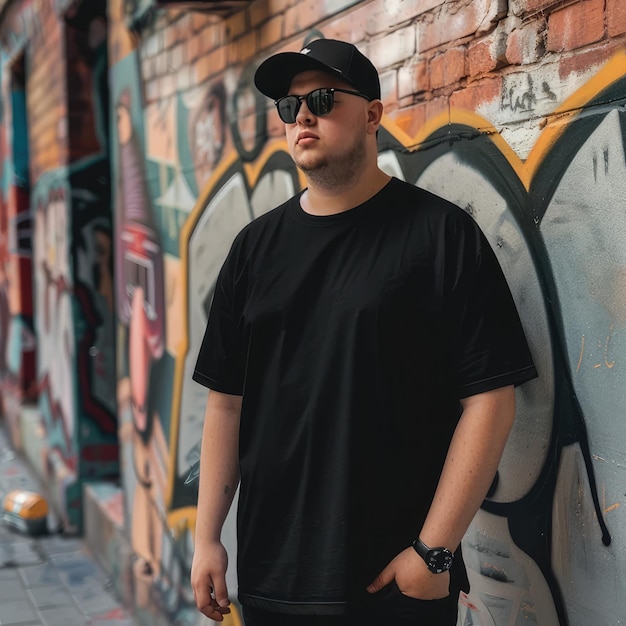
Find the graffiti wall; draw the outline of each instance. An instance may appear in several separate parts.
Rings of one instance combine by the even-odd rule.
[[[1,320],[0,325],[0,387],[2,391],[2,408],[14,440],[20,441],[18,421],[20,403],[31,401],[36,397],[35,369],[35,347],[33,327],[32,280],[32,223],[30,211],[29,150],[26,105],[25,69],[23,59],[18,58],[11,64],[6,63],[6,56],[2,56],[2,80],[3,92],[0,123],[2,171],[0,245],[1,266],[0,297]]]
[[[42,0],[12,3],[2,22],[3,132],[8,139],[3,149],[2,302],[2,403],[15,444],[30,451],[45,483],[49,485],[65,530],[81,529],[83,480],[119,475],[115,389],[115,366],[113,242],[108,143],[108,107],[106,2],[102,1],[64,6]]]
[[[562,107],[568,120],[542,133],[532,151],[544,153],[533,169],[533,153],[524,163],[514,156],[507,145],[494,139],[487,120],[468,112],[452,110],[440,126],[418,140],[425,149],[411,155],[401,150],[406,137],[389,125],[390,134],[381,141],[381,161],[391,173],[449,198],[470,213],[480,224],[500,260],[521,312],[540,376],[518,390],[518,418],[500,466],[497,489],[484,504],[464,541],[464,553],[473,586],[471,594],[463,602],[464,624],[616,624],[623,613],[621,579],[623,564],[618,557],[624,530],[618,511],[621,505],[619,457],[609,434],[621,431],[614,418],[624,404],[620,336],[623,332],[619,275],[624,263],[618,242],[625,232],[618,217],[624,194],[624,117],[620,109],[626,99],[625,52],[620,52]],[[603,104],[608,100],[619,104],[606,110]]]
[[[303,183],[288,155],[280,123],[272,107],[252,87],[252,72],[268,52],[297,48],[319,36],[347,38],[362,46],[380,68],[387,114],[379,136],[380,166],[399,178],[431,190],[459,204],[482,226],[502,265],[519,307],[540,375],[519,389],[517,421],[498,472],[498,481],[462,543],[473,590],[460,601],[463,626],[616,625],[624,615],[626,521],[623,517],[623,494],[625,381],[626,267],[623,209],[626,198],[626,47],[619,39],[592,54],[552,52],[544,67],[537,62],[551,45],[549,34],[540,47],[538,34],[547,23],[535,24],[536,45],[523,48],[516,66],[498,75],[507,55],[496,45],[519,34],[536,15],[512,2],[507,17],[486,2],[473,27],[464,3],[455,3],[454,21],[436,1],[414,10],[396,2],[383,17],[381,2],[349,3],[308,12],[283,11],[278,35],[254,7],[217,21],[198,11],[150,10],[150,3],[110,2],[112,191],[115,210],[115,289],[118,357],[117,386],[126,524],[135,556],[133,603],[146,623],[200,624],[188,579],[193,546],[198,458],[206,391],[191,379],[218,270],[235,234],[251,220],[290,197]],[[471,82],[455,72],[449,47],[442,24],[460,41],[471,34],[493,54]],[[224,536],[233,564],[236,548],[230,518]],[[477,43],[459,72],[480,60]],[[418,46],[402,29],[418,23]],[[257,33],[264,49],[246,40],[248,30]],[[230,589],[237,588],[234,573],[229,569]],[[228,623],[241,623],[236,609]],[[435,52],[419,50],[429,40]],[[421,60],[429,55],[429,77]]]

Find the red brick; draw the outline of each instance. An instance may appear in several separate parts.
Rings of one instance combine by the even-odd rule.
[[[552,52],[557,52],[565,50],[572,50],[601,40],[604,36],[605,31],[604,18],[604,8],[605,0],[582,0],[554,12],[548,17],[548,26],[547,49]]]
[[[559,77],[564,80],[568,78],[571,73],[584,73],[591,67],[600,66],[607,62],[622,46],[616,42],[612,42],[607,45],[600,47],[595,47],[587,51],[582,51],[574,56],[563,56],[559,62]]]
[[[435,56],[429,61],[428,68],[429,80],[431,89],[438,89],[445,85],[444,70],[444,54],[440,54]]]
[[[539,60],[545,51],[546,43],[546,24],[544,19],[537,19],[531,23],[514,30],[509,35],[506,50],[506,57],[509,64],[516,65],[522,65],[531,64]]]
[[[202,54],[210,52],[214,50],[220,46],[222,42],[222,22],[215,24],[211,24],[200,32],[200,36],[202,44]]]
[[[275,45],[282,40],[283,32],[284,16],[278,15],[269,20],[260,26],[259,30],[260,44],[261,49],[265,49]]]
[[[466,37],[487,32],[492,29],[495,22],[501,17],[501,6],[498,0],[474,0],[460,6],[456,3],[446,3],[426,19],[420,21],[418,42],[419,52],[423,52]]]
[[[248,9],[249,15],[249,22],[251,27],[255,27],[274,17],[279,14],[283,13],[292,3],[288,0],[254,0],[250,5]]]
[[[258,41],[258,31],[252,30],[244,36],[239,38],[226,46],[226,47],[223,46],[214,52],[226,51],[227,57],[227,64],[232,65],[240,63],[250,59],[255,56],[258,50],[257,39]]]
[[[432,89],[436,89],[454,84],[466,75],[465,66],[465,49],[462,47],[457,47],[435,56],[431,60],[429,64],[430,84]]]
[[[285,18],[284,35],[286,39],[302,33],[318,24],[320,20],[326,17],[324,4],[318,0],[300,0],[298,3],[290,7],[285,13]]]
[[[199,59],[194,68],[195,72],[196,82],[199,84],[203,82],[210,77],[223,71],[226,67],[226,48],[222,47],[209,54],[206,55]]]
[[[440,97],[429,100],[425,102],[425,112],[427,121],[434,118],[439,116],[443,113],[447,113],[449,110],[449,97]]]
[[[468,62],[469,76],[472,77],[489,72],[497,68],[498,63],[497,59],[493,58],[491,51],[491,46],[492,42],[488,40],[483,40],[470,43],[468,50]]]
[[[607,7],[606,5],[608,33],[610,37],[614,37],[626,33],[626,3],[622,0],[607,0]]]
[[[467,73],[466,68],[466,48],[460,46],[446,51],[444,54],[446,63],[445,70],[445,75],[447,84],[453,84],[465,77]]]
[[[393,66],[413,58],[416,50],[416,33],[413,26],[402,28],[370,42],[365,50],[364,46],[359,46],[361,50],[369,57],[379,70]]]
[[[269,0],[253,0],[248,8],[249,25],[253,28],[263,23],[270,17],[269,12]]]
[[[209,20],[207,14],[202,12],[192,11],[191,14],[191,27],[194,32],[201,30],[208,24]]]
[[[464,89],[454,92],[449,100],[452,107],[467,110],[476,111],[482,104],[499,101],[502,87],[502,77],[486,77],[477,81],[473,82]]]
[[[401,99],[408,96],[421,93],[430,89],[430,83],[428,71],[428,61],[422,61],[401,67],[398,71],[398,97]]]
[[[352,11],[343,13],[335,18],[331,23],[324,27],[324,34],[329,38],[341,39],[347,41],[358,44],[372,34],[369,28],[369,21],[371,14],[378,2],[374,0],[374,2],[369,3],[359,3],[359,7]]]
[[[419,0],[419,3],[414,0],[375,0],[365,5],[367,30],[368,35],[374,35],[386,32],[401,24],[407,23],[414,20],[418,16],[444,4],[444,0]]]
[[[224,20],[225,26],[225,32],[227,40],[232,41],[243,34],[248,30],[247,17],[247,11],[240,11]]]
[[[165,29],[164,38],[164,42],[165,48],[171,48],[175,46],[181,39],[181,35],[179,32],[179,25],[175,24],[170,26]]]
[[[547,9],[554,6],[561,4],[563,0],[525,0],[524,2],[520,1],[519,4],[524,5],[525,13],[529,13]]]
[[[187,39],[186,44],[186,48],[187,48],[185,56],[188,62],[193,62],[201,55],[203,42],[202,34],[197,34]]]

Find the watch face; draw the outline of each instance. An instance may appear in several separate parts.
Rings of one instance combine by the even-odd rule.
[[[451,568],[453,560],[453,556],[451,552],[444,548],[437,548],[435,549],[430,549],[427,554],[425,560],[430,570],[435,573],[442,573],[449,570]]]

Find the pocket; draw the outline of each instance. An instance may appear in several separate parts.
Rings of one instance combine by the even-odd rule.
[[[389,623],[399,626],[421,624],[443,626],[455,626],[457,617],[457,602],[449,595],[443,598],[430,600],[415,598],[404,594],[399,588],[396,582],[392,581],[381,593],[385,594],[382,608]]]
[[[442,598],[434,599],[425,599],[415,598],[402,592],[394,579],[388,586],[390,589],[390,594],[394,597],[399,597],[410,602],[430,604],[431,603],[438,603],[442,602],[444,603],[450,601],[450,594]]]

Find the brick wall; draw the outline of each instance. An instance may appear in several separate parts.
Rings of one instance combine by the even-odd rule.
[[[204,12],[173,10],[160,12],[157,19],[142,35],[139,41],[146,106],[179,92],[185,92],[281,49],[296,50],[313,29],[319,29],[328,37],[342,38],[357,44],[369,55],[380,70],[384,101],[388,114],[397,119],[425,119],[455,103],[469,102],[473,107],[496,96],[502,77],[542,64],[560,66],[565,73],[596,66],[609,58],[624,42],[626,31],[626,10],[620,0],[583,0],[575,2],[560,0],[518,0],[508,3],[498,0],[482,0],[473,2],[433,0],[415,3],[404,0],[376,0],[322,4],[314,0],[296,3],[292,0],[255,0],[246,8],[222,20]],[[489,88],[476,90],[476,81]]]
[[[0,26],[0,36],[7,61],[7,68],[11,68],[12,60],[24,54],[27,79],[27,94],[29,122],[32,131],[31,142],[31,178],[35,181],[44,170],[64,164],[67,156],[67,130],[62,121],[67,115],[65,72],[64,64],[58,61],[64,58],[63,20],[59,20],[52,3],[37,1],[7,3]]]

